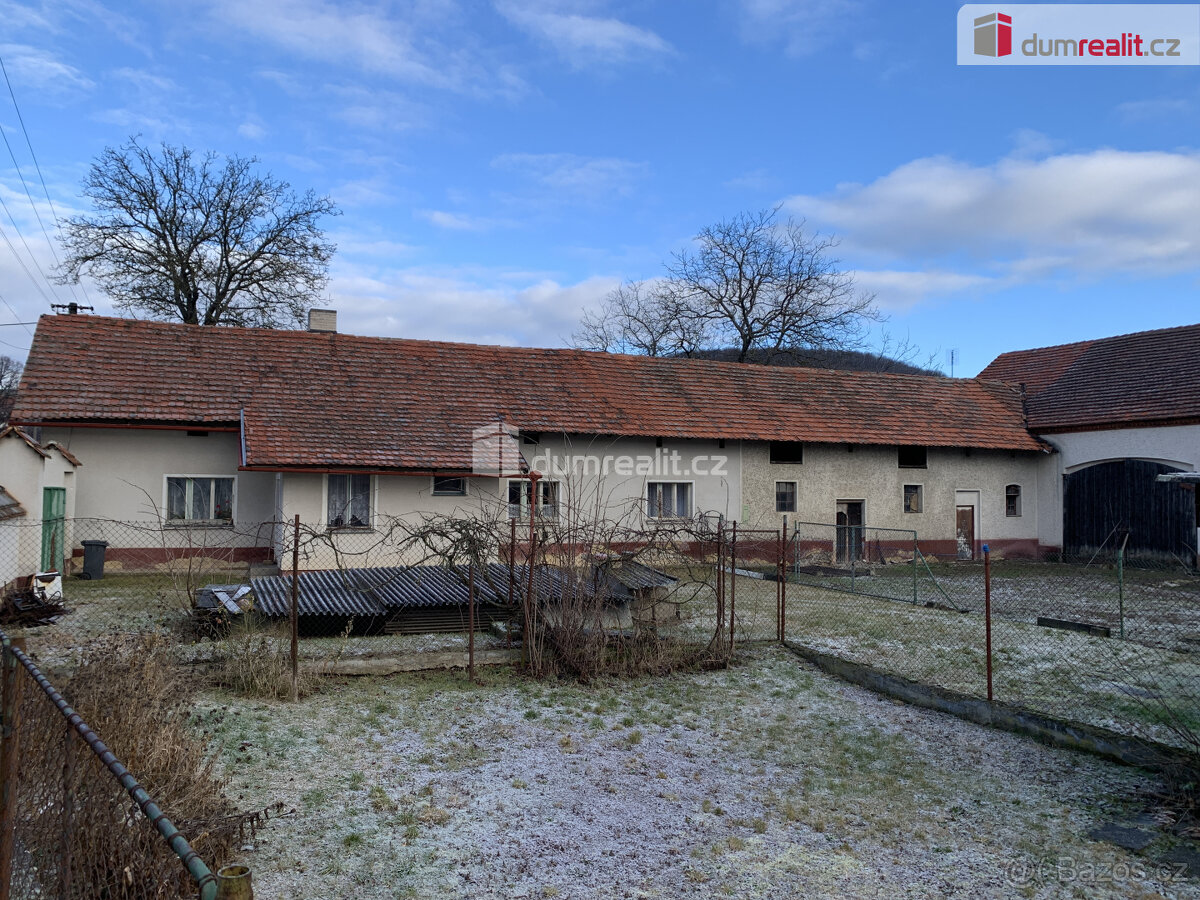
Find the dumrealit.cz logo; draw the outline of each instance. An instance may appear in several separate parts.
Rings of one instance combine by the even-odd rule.
[[[996,6],[969,3],[958,11],[958,65],[1200,65],[1200,4],[1031,4]]]

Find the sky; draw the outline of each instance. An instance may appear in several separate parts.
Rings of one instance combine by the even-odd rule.
[[[331,196],[343,214],[324,223],[337,248],[327,294],[343,332],[534,346],[568,346],[581,314],[624,280],[651,278],[707,224],[776,205],[814,232],[837,238],[836,257],[888,315],[871,340],[911,343],[943,370],[956,349],[955,375],[974,375],[1000,352],[1200,321],[1195,297],[1200,269],[1200,74],[1196,67],[957,67],[954,3],[869,0],[699,0],[667,2],[600,0],[362,0],[225,0],[0,2],[0,52],[18,105],[0,85],[0,123],[7,145],[0,153],[0,352],[23,359],[35,321],[51,304],[77,299],[111,314],[111,302],[95,287],[54,285],[56,219],[86,210],[79,187],[97,154],[138,134],[143,141],[259,158],[262,169],[300,189]]]

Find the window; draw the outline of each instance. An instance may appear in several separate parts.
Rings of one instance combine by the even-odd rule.
[[[691,514],[691,483],[648,483],[647,514],[649,518],[689,518]]]
[[[360,474],[329,474],[328,479],[328,524],[330,528],[371,528],[371,476]]]
[[[530,501],[532,494],[532,481],[511,480],[508,484],[508,518],[526,519],[529,517]],[[539,481],[537,486],[539,499],[536,514],[539,518],[556,519],[559,514],[559,483],[550,481]]]
[[[922,485],[903,485],[903,508],[905,513],[919,513],[923,512],[923,489]]]
[[[167,520],[177,522],[233,522],[233,509],[234,478],[228,477],[167,476]]]
[[[1017,517],[1021,516],[1021,486],[1016,484],[1011,484],[1006,486],[1005,493],[1005,504],[1006,516],[1013,517]]]
[[[770,464],[799,464],[803,462],[803,443],[791,441],[770,441]]]
[[[456,496],[465,496],[467,492],[466,483],[466,479],[462,477],[434,476],[433,481],[432,493],[435,495]]]
[[[898,466],[901,468],[919,468],[923,469],[927,467],[927,448],[924,446],[898,446]]]
[[[796,508],[796,482],[776,482],[776,512],[795,512]]]

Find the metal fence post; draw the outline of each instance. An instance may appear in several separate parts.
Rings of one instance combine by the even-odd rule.
[[[919,604],[918,585],[918,566],[919,550],[917,534],[914,530],[913,537],[912,572],[913,592],[913,605]]]
[[[729,612],[730,635],[729,642],[729,651],[731,658],[734,650],[735,630],[736,571],[737,529],[739,524],[735,520],[732,527],[732,533],[730,549],[730,579]]]
[[[994,699],[993,694],[992,641],[990,552],[988,544],[983,544],[982,548],[984,559],[985,605],[985,625],[987,698],[990,702]]]
[[[63,750],[63,798],[60,843],[59,878],[60,895],[65,898],[71,896],[72,884],[72,843],[74,839],[74,816],[75,810],[74,765],[75,754],[74,749],[75,731],[69,721],[65,724]]]
[[[294,520],[294,532],[292,556],[292,570],[289,615],[290,637],[291,691],[292,702],[297,702],[298,698],[299,677],[298,672],[298,560],[300,525],[300,515],[296,514]]]
[[[7,900],[10,896],[14,841],[18,767],[18,741],[20,688],[17,659],[7,638],[3,642],[3,670],[2,699],[0,703],[0,900]]]
[[[475,667],[474,663],[475,655],[475,586],[473,570],[473,562],[468,562],[468,677],[470,682],[475,682]]]
[[[1128,538],[1127,533],[1118,551],[1117,562],[1118,588],[1119,612],[1119,633],[1121,640],[1125,639],[1124,591],[1124,558],[1125,548]]]

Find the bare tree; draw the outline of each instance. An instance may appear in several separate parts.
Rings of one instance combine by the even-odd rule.
[[[777,222],[778,208],[740,215],[701,230],[696,239],[697,248],[678,252],[666,266],[666,277],[651,288],[624,285],[608,297],[598,314],[587,316],[575,338],[577,346],[627,349],[652,355],[693,355],[700,350],[732,346],[739,362],[746,362],[755,352],[788,353],[815,347],[851,348],[861,345],[868,323],[881,319],[872,295],[857,290],[852,274],[840,270],[838,261],[828,255],[835,241],[805,232],[800,222]]]
[[[23,368],[21,363],[8,356],[4,355],[0,357],[0,426],[7,422],[12,409]]]
[[[213,152],[198,158],[190,149],[163,144],[157,152],[132,139],[122,147],[105,149],[84,180],[83,192],[94,204],[95,213],[74,217],[65,222],[65,258],[60,272],[62,282],[77,282],[84,273],[96,280],[122,310],[161,319],[176,319],[191,324],[276,326],[284,322],[298,322],[327,285],[328,264],[335,249],[316,224],[321,217],[339,213],[333,201],[309,191],[297,196],[287,183],[254,172],[255,158],[230,157],[222,162]]]
[[[684,305],[679,305],[677,296],[659,283],[648,281],[627,281],[604,297],[599,311],[585,311],[580,327],[575,336],[576,347],[586,349],[657,356],[672,355],[691,356],[704,347],[706,340],[707,322]]]

